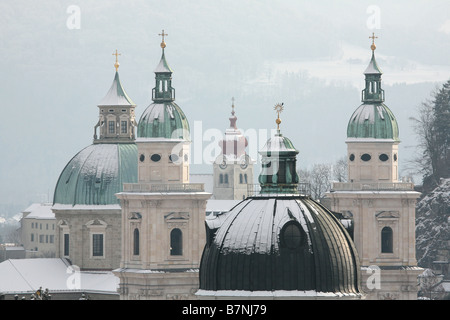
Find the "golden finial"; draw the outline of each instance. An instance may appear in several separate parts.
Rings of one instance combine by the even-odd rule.
[[[164,31],[164,29],[163,29],[161,34],[158,35],[161,36],[162,36],[161,48],[163,48],[163,50],[166,46],[166,44],[164,40],[165,39],[163,38],[169,34],[165,34]]]
[[[372,50],[373,52],[376,48],[376,44],[375,46],[374,40],[378,38],[377,36],[376,38],[373,32],[371,37],[368,37],[372,39],[371,51]]]
[[[120,64],[119,65],[118,59],[118,55],[122,55],[119,53],[118,52],[116,48],[116,52],[111,55],[115,55],[116,56],[116,60],[114,65],[116,69],[116,73],[117,72]]]
[[[280,116],[279,118],[281,112],[282,112],[284,108],[283,107],[284,103],[279,103],[275,105],[274,109],[277,113],[277,117],[276,121],[277,125],[277,129],[279,132],[279,126],[281,122]]]

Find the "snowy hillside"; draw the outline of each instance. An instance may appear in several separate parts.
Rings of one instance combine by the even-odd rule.
[[[419,266],[427,268],[431,267],[432,261],[446,261],[450,260],[450,179],[443,179],[438,187],[437,187],[418,202],[416,216],[416,253]]]

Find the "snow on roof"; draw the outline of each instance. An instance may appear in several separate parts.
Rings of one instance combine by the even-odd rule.
[[[52,204],[48,203],[40,204],[42,203],[34,203],[22,212],[25,213],[30,213],[24,218],[41,219],[55,219],[55,216],[52,210]]]
[[[40,288],[44,289],[48,288],[50,292],[55,291],[96,291],[117,293],[119,283],[119,279],[111,272],[104,271],[98,272],[77,271],[76,266],[70,266],[67,260],[58,258],[38,258],[34,259],[10,259],[0,263],[0,292],[34,292]]]

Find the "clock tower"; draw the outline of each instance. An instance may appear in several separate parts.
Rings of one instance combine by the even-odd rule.
[[[213,164],[214,178],[214,186],[213,193],[216,200],[243,200],[247,195],[247,186],[253,184],[253,161],[246,152],[248,142],[246,138],[236,126],[237,118],[235,114],[234,98],[233,97],[231,117],[229,119],[230,123],[230,127],[226,129],[224,139],[219,142],[222,152],[216,159]]]

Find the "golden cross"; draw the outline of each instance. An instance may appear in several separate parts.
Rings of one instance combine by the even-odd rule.
[[[166,46],[164,39],[165,36],[167,36],[169,35],[164,33],[164,29],[163,29],[161,34],[158,35],[161,36],[162,36],[162,40],[161,45],[162,48],[165,48]]]
[[[371,37],[368,38],[372,39],[372,43],[371,48],[373,52],[376,48],[374,41],[374,40],[378,38],[378,37],[375,36],[373,32]]]
[[[114,65],[116,69],[117,72],[118,70],[119,65],[118,60],[118,55],[122,55],[119,53],[118,52],[116,48],[116,52],[111,55],[115,55],[116,57],[116,61]]]

